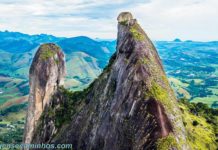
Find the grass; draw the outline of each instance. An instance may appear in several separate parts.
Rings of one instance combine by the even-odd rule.
[[[5,115],[1,117],[2,121],[0,121],[0,125],[4,125],[6,127],[0,127],[0,143],[15,143],[17,144],[22,142],[23,131],[25,119],[26,113],[27,112],[23,109],[22,109],[17,112],[10,112]],[[6,125],[9,125],[15,127],[13,128],[7,127]]]
[[[1,90],[4,92],[1,94],[0,95],[0,109],[2,105],[6,102],[10,100],[16,99],[22,97],[23,95],[21,91],[18,90],[20,89],[16,86],[19,84],[23,81],[22,79],[12,78],[10,78],[0,77],[0,83],[4,82],[4,85],[1,86]]]
[[[64,86],[68,89],[75,87],[79,87],[84,85],[79,81],[77,79],[71,78],[66,78],[64,84]],[[72,87],[72,85],[73,85],[73,86]]]
[[[72,78],[73,77],[77,76],[82,79],[85,78],[89,78],[93,80],[95,78],[101,73],[101,69],[98,66],[97,59],[86,54],[81,52],[77,52],[71,56],[71,59],[67,61],[66,65],[67,71],[67,76]],[[90,60],[88,63],[86,60],[88,57]]]
[[[160,150],[166,150],[174,148],[178,149],[179,147],[174,137],[172,137],[174,136],[170,134],[166,137],[162,138],[157,141],[157,149]]]
[[[197,96],[193,95],[194,91],[193,87],[189,87],[191,81],[194,81],[194,87],[203,87],[205,83],[204,82],[202,79],[197,79],[199,78],[193,79],[183,79],[183,81],[182,82],[179,78],[169,77],[170,83],[174,90],[177,95],[178,98],[180,98],[184,97],[188,99],[192,102],[196,103],[201,102],[206,104],[211,107],[217,108],[217,106],[213,105],[214,103],[218,101],[218,90],[216,86],[209,86],[208,84],[204,90],[205,91],[207,90],[212,92],[211,94],[207,94],[207,95],[200,97],[198,94]],[[186,83],[184,82],[187,81]]]
[[[10,122],[3,120],[5,121],[0,121],[0,124],[3,125],[10,124]]]
[[[10,114],[5,117],[4,118],[5,121],[9,122],[13,122],[19,120],[23,120],[21,119],[25,118],[26,114],[26,111],[24,110],[19,111],[17,114],[17,112],[15,113],[8,113]]]
[[[202,97],[197,97],[190,101],[194,103],[202,102],[206,104],[211,107],[213,103],[218,101],[218,96],[216,95],[210,95],[212,96]]]
[[[24,68],[19,68],[18,71],[17,69],[15,73],[18,74],[19,74],[19,76],[24,78],[28,78],[29,67],[22,67]]]
[[[177,85],[175,86],[184,87],[188,87],[189,84],[185,83],[184,83],[180,80],[178,78],[170,77],[168,79],[171,83]]]
[[[185,89],[187,88],[189,84],[185,83],[184,83],[178,79],[177,79],[173,77],[169,77],[168,79],[169,79],[171,85],[175,92],[178,98],[179,97],[184,97],[188,99],[192,98],[191,97],[190,93]]]
[[[192,98],[191,97],[190,93],[185,89],[180,87],[181,88],[178,88],[177,92],[183,96],[181,97],[184,97],[188,99]]]
[[[211,87],[207,89],[211,90],[214,95],[216,95],[214,94],[218,95],[218,87]]]
[[[194,79],[194,83],[197,85],[201,85],[205,83],[204,82],[202,79]]]
[[[199,115],[198,116],[191,113],[189,109],[189,108],[180,102],[179,106],[182,111],[183,121],[184,124],[187,132],[188,138],[187,137],[188,143],[191,147],[191,149],[196,150],[197,150],[216,149],[216,138],[213,126],[207,122],[205,118]],[[196,126],[193,125],[193,121],[197,121],[199,124]]]
[[[11,94],[5,94],[1,96],[0,97],[0,106],[1,104],[0,109],[2,105],[7,102],[14,99],[21,98],[19,97],[23,96],[18,93],[12,93],[14,94],[10,93]]]

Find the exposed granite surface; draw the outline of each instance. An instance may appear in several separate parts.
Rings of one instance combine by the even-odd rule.
[[[34,133],[34,137],[31,143],[73,143],[73,150],[126,150],[131,149],[135,150],[164,148],[169,149],[189,149],[186,140],[186,133],[174,93],[170,86],[163,69],[161,61],[155,48],[150,40],[137,22],[130,13],[126,12],[118,15],[118,32],[117,51],[112,57],[108,65],[100,76],[88,88],[81,92],[69,93],[60,88],[50,101],[37,125],[37,132]]]
[[[31,66],[30,69],[29,75],[30,81],[29,80],[30,86],[29,103],[26,122],[25,128],[24,139],[24,143],[31,143],[32,137],[35,130],[35,128],[40,117],[46,105],[48,105],[48,104],[51,99],[51,97],[56,91],[59,86],[63,85],[65,72],[65,62],[64,55],[60,48],[56,45],[51,43],[47,43],[49,44],[44,44],[40,46],[34,58]]]

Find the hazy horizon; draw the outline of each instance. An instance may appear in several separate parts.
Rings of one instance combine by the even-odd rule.
[[[86,36],[88,35],[84,35],[68,36],[58,36],[51,34],[43,33],[33,34],[25,33],[17,31],[1,30],[0,31],[1,32],[9,32],[13,33],[11,32],[17,33],[17,32],[22,34],[26,34],[32,36],[46,34],[44,35],[53,36],[59,38],[69,38],[82,37],[82,36],[90,38],[97,41],[99,40],[102,41],[113,41],[117,39],[118,38],[114,38],[112,39],[111,37],[111,39],[95,37],[94,38],[92,37]],[[151,40],[155,42],[158,41],[156,42],[161,41],[165,41],[167,42],[170,41],[168,42],[172,41],[177,40],[177,39],[182,41],[183,42],[189,41],[198,42],[218,42],[218,38],[217,40],[214,40],[202,41],[198,40],[186,39],[182,39],[178,37],[173,38],[175,39],[168,39],[170,40],[162,39],[155,40],[151,39]]]
[[[177,1],[169,0],[137,0],[133,2],[129,0],[122,0],[114,1],[104,0],[100,1],[94,0],[77,0],[73,1],[66,0],[60,1],[56,0],[50,1],[40,0],[36,1],[32,0],[11,0],[10,2],[7,0],[1,0],[0,5],[0,30],[6,30],[31,34],[49,34],[60,37],[73,37],[82,35],[93,38],[108,39],[116,39],[117,29],[117,21],[116,19],[119,13],[123,11],[130,11],[138,21],[151,39],[156,41],[160,40],[164,40],[168,41],[177,38],[184,40],[203,41],[218,41],[218,20],[214,19],[218,17],[217,9],[218,5],[218,1],[214,0],[203,1],[203,0],[182,0]]]

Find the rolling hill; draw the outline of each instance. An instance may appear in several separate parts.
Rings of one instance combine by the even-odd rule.
[[[66,56],[67,74],[66,79],[66,87],[72,90],[80,90],[88,86],[90,82],[94,80],[102,71],[112,54],[114,53],[116,45],[116,40],[112,41],[96,40],[82,36],[70,38],[58,37],[44,34],[38,35],[31,35],[15,32],[3,31],[5,32],[0,32],[0,88],[0,132],[6,135],[9,133],[17,135],[23,129],[26,105],[27,95],[29,93],[28,76],[28,70],[37,49],[41,43],[52,42],[61,46]],[[178,98],[186,98],[192,102],[202,102],[213,108],[218,108],[218,42],[208,42],[182,41],[178,39],[174,41],[155,41],[154,43],[159,53],[169,80]],[[18,126],[17,130],[15,132],[12,126]]]

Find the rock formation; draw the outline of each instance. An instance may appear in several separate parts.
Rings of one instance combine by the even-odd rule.
[[[126,12],[118,15],[118,27],[117,48],[116,53],[112,56],[108,65],[100,76],[85,90],[78,92],[70,92],[60,87],[50,101],[43,113],[43,117],[38,121],[37,128],[37,132],[34,132],[32,143],[73,143],[73,150],[126,150],[131,149],[135,150],[150,149],[161,149],[165,150],[170,149],[189,149],[186,140],[186,134],[176,99],[164,72],[161,61],[155,48],[150,40],[137,22],[130,13]]]
[[[63,85],[64,78],[63,78],[65,74],[65,66],[64,55],[60,48],[57,45],[53,44],[44,44],[39,47],[39,48],[33,60],[32,64],[30,68],[29,76],[30,90],[29,99],[29,103],[26,122],[25,128],[24,139],[24,143],[31,143],[33,133],[40,117],[44,109],[49,102],[52,96],[56,91],[59,86]]]

